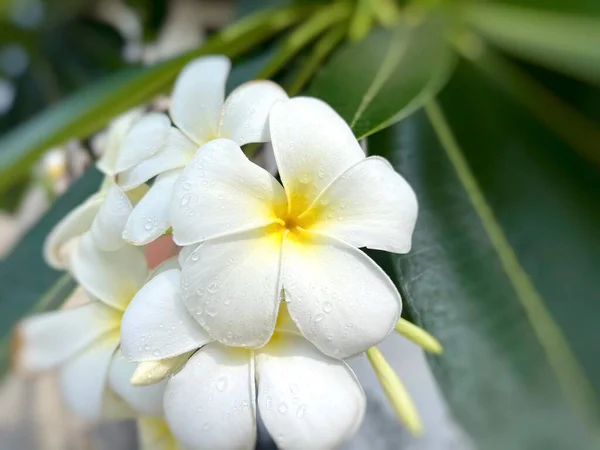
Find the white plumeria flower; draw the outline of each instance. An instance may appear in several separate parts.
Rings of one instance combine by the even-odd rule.
[[[200,146],[216,138],[230,138],[239,145],[250,143],[268,142],[269,138],[268,121],[269,110],[274,103],[288,98],[285,92],[272,81],[254,81],[243,84],[237,88],[225,99],[225,87],[231,64],[225,56],[208,56],[195,59],[184,68],[176,81],[170,104],[170,116],[175,126],[170,125],[169,119],[165,114],[154,113],[137,122],[126,138],[119,152],[116,164],[119,184],[127,190],[157,177],[149,192],[135,208],[126,226],[123,237],[133,244],[143,245],[162,235],[170,227],[169,210],[173,186],[184,167],[191,161]]]
[[[71,309],[45,313],[25,319],[18,329],[18,366],[30,371],[38,371],[60,368],[60,385],[67,403],[76,414],[89,420],[98,419],[106,408],[108,386],[134,410],[147,415],[161,415],[164,383],[146,387],[133,387],[129,381],[137,366],[122,357],[120,347],[120,325],[124,310],[136,292],[147,280],[148,272],[144,256],[139,248],[127,245],[115,251],[107,252],[99,250],[91,235],[86,233],[71,254],[74,276],[92,299],[88,304]]]
[[[123,114],[111,122],[105,134],[101,136],[102,142],[96,144],[104,149],[102,156],[97,162],[96,166],[106,177],[102,187],[98,193],[94,194],[83,203],[73,210],[58,223],[49,234],[44,245],[44,256],[47,263],[57,269],[66,269],[71,249],[69,244],[86,232],[91,229],[95,240],[98,247],[104,250],[116,250],[125,244],[122,238],[122,234],[133,207],[144,195],[148,189],[146,185],[141,185],[126,192],[114,182],[115,168],[117,157],[124,138],[134,123],[142,118],[142,112],[139,108]]]
[[[172,268],[152,278],[137,294],[125,312],[121,329],[123,354],[131,360],[141,362],[140,366],[161,359],[169,361],[198,349],[168,381],[164,399],[165,418],[174,436],[184,445],[196,449],[249,449],[255,446],[257,406],[263,422],[280,449],[334,448],[354,434],[362,420],[365,408],[364,393],[353,372],[343,361],[326,356],[302,337],[282,306],[276,332],[266,346],[256,350],[228,347],[214,341],[187,312],[180,295],[180,271]]]
[[[187,309],[212,337],[223,344],[258,348],[269,341],[276,321],[280,292],[284,290],[290,314],[304,337],[329,356],[344,358],[362,352],[379,342],[392,331],[402,309],[400,296],[390,279],[359,247],[365,247],[401,253],[409,251],[417,213],[417,202],[413,190],[384,158],[365,156],[347,124],[325,103],[313,98],[295,98],[274,104],[270,114],[270,128],[273,148],[283,186],[266,171],[249,161],[235,142],[223,139],[210,142],[198,151],[193,162],[183,172],[175,187],[171,213],[174,242],[185,247],[182,265],[182,296]]]

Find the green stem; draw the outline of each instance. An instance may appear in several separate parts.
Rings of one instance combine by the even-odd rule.
[[[313,15],[313,16],[290,33],[285,39],[279,50],[270,61],[256,77],[258,79],[266,79],[271,78],[282,69],[289,60],[293,58],[296,54],[328,28],[348,18],[351,13],[351,8],[349,4],[345,3],[335,3],[322,9]]]
[[[297,95],[317,71],[321,67],[322,63],[343,39],[346,33],[346,26],[341,24],[329,31],[317,42],[308,58],[292,82],[287,89],[288,94],[291,96]]]
[[[501,55],[486,48],[477,36],[469,35],[466,39],[456,41],[456,46],[460,53],[473,63],[480,70],[526,108],[554,133],[582,156],[595,164],[600,165],[600,152],[597,145],[600,140],[600,129],[598,125],[535,80],[531,76]]]

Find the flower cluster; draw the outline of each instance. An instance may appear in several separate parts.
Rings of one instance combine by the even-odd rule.
[[[107,176],[101,190],[67,216],[48,236],[44,255],[55,268],[68,269],[90,298],[88,304],[30,318],[20,325],[19,364],[34,371],[60,367],[62,387],[70,407],[88,419],[134,414],[146,416],[143,429],[163,429],[150,418],[163,417],[176,440],[184,448],[235,449],[255,446],[257,413],[280,448],[334,448],[359,427],[365,410],[364,392],[344,358],[367,352],[391,397],[396,381],[374,346],[395,329],[436,352],[440,348],[421,331],[400,319],[401,297],[389,278],[360,248],[408,253],[417,214],[417,200],[409,184],[381,157],[366,157],[347,124],[327,104],[310,97],[289,98],[280,87],[269,81],[253,81],[237,87],[225,100],[225,87],[231,63],[223,56],[209,56],[192,61],[181,73],[172,92],[169,114],[136,110],[116,120],[109,129],[104,155],[97,165]],[[245,156],[242,145],[271,142],[281,182]],[[157,268],[150,270],[143,252],[167,236],[177,245]],[[398,409],[411,416],[410,405],[400,404]],[[161,443],[171,445],[176,441],[161,435]]]

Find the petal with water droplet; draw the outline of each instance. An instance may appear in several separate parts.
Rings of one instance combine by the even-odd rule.
[[[198,450],[229,449],[254,449],[256,437],[256,415],[253,360],[250,351],[230,348],[214,343],[206,346],[194,354],[181,371],[173,376],[166,388],[164,406],[166,419],[174,435],[182,444]]]
[[[236,143],[227,139],[217,139],[201,147],[197,152],[193,160],[185,169],[175,185],[171,213],[174,240],[179,245],[189,245],[217,236],[260,227],[277,220],[277,216],[286,212],[285,194],[280,184],[266,171],[248,160]]]
[[[398,319],[401,308],[400,295],[387,275],[369,257],[359,250],[334,238],[313,233],[304,232],[298,239],[286,238],[283,245],[282,282],[289,314],[305,337],[327,355],[337,358],[345,358],[362,352],[384,339],[393,329]]]
[[[171,171],[165,172],[158,176],[150,189],[142,199],[133,209],[126,223],[123,236],[129,242],[135,245],[144,245],[155,240],[163,234],[170,226],[169,214],[173,192],[173,187],[181,173],[181,169],[176,169]]]
[[[180,295],[180,271],[176,269],[169,269],[155,276],[139,290],[126,310],[121,323],[121,342],[123,354],[129,359],[136,362],[158,360],[172,357],[200,347],[212,340],[196,321],[189,314],[182,302]]]
[[[262,420],[279,448],[291,449],[336,448],[345,440],[352,436],[362,421],[365,408],[365,398],[361,388],[353,372],[344,362],[326,356],[302,337],[282,333],[277,339],[256,351],[256,372],[258,395],[258,405]]]
[[[250,347],[258,347],[266,343],[273,332],[278,311],[280,286],[279,279],[281,240],[281,233],[274,233],[266,229],[259,229],[207,241],[199,246],[188,258],[183,265],[181,280],[183,301],[191,315],[217,340],[226,345]]]
[[[237,88],[227,97],[221,113],[219,137],[231,139],[239,145],[250,143],[266,142],[270,140],[268,124],[269,111],[274,103],[288,98],[284,90],[273,82],[264,80],[246,82]]]
[[[417,200],[414,192],[410,186],[392,167],[385,159],[378,157],[371,157],[357,163],[341,175],[326,188],[304,214],[313,220],[310,230],[334,236],[357,247],[365,247],[406,254],[410,249],[412,235],[417,217]]]
[[[270,114],[270,127],[272,144],[280,175],[294,214],[298,214],[305,210],[325,187],[348,168],[365,157],[364,153],[347,124],[329,105],[315,98],[299,97],[277,103],[272,108]]]
[[[225,95],[225,85],[231,66],[229,59],[220,55],[212,55],[198,58],[192,61],[185,66],[176,80],[171,99],[170,111],[173,121],[182,131],[199,145],[217,136],[219,118]]]

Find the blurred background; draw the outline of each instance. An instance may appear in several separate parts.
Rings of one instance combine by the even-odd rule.
[[[600,387],[600,336],[595,322],[600,312],[600,292],[596,283],[600,270],[600,96],[600,4],[597,0],[500,0],[496,2],[454,2],[470,19],[471,28],[453,35],[453,47],[459,56],[453,73],[438,100],[463,151],[465,159],[520,262],[541,294],[584,368],[595,395]],[[370,136],[368,146],[372,153],[383,153],[414,186],[422,205],[412,257],[391,261],[407,303],[406,313],[439,337],[446,347],[445,361],[431,360],[431,367],[419,348],[398,336],[390,336],[380,347],[413,396],[426,428],[423,436],[414,438],[399,424],[365,358],[351,361],[368,397],[367,416],[358,434],[344,449],[460,449],[479,448],[556,449],[550,428],[512,430],[516,418],[546,414],[563,423],[548,395],[555,385],[544,383],[546,366],[535,359],[538,351],[529,340],[530,310],[512,305],[516,293],[499,279],[502,264],[487,255],[498,245],[481,232],[481,221],[465,203],[470,194],[447,171],[446,157],[440,157],[425,115],[421,110],[399,124]],[[182,0],[0,0],[0,168],[7,136],[41,112],[73,94],[125,68],[156,64],[198,47],[209,36],[236,19],[267,6],[288,3],[284,1]],[[44,234],[50,228],[43,219],[50,206],[53,223],[70,209],[55,201],[64,194],[80,202],[94,191],[82,184],[79,193],[67,190],[97,159],[103,136],[101,131],[81,139],[71,139],[26,161],[27,166],[0,186],[0,256],[13,264],[40,250]],[[55,378],[51,373],[32,378],[7,372],[0,385],[0,448],[14,450],[136,449],[138,443],[133,422],[86,424],[69,414],[62,403]],[[232,80],[250,80],[273,53],[268,42],[242,60],[232,75]],[[514,446],[499,445],[503,427],[506,431],[544,437]],[[35,309],[12,312],[2,296],[0,328],[10,329],[10,323]],[[503,10],[469,10],[471,3],[486,3],[518,8],[514,17]],[[0,268],[2,287],[11,282],[16,270]],[[258,448],[274,448],[264,430],[259,433]],[[368,58],[353,61],[356,71],[371,67]],[[273,165],[267,150],[257,156],[265,166]],[[159,96],[152,101],[154,109],[165,109],[165,99]],[[414,2],[431,9],[443,1],[425,0]],[[28,234],[35,238],[26,250],[21,238]],[[536,8],[544,10],[543,20],[537,20]],[[4,333],[5,348],[11,338]]]

